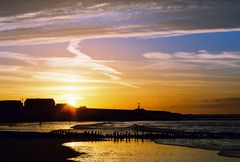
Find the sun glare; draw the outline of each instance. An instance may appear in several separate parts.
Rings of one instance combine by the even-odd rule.
[[[76,97],[74,96],[67,96],[66,100],[68,104],[69,104],[75,107],[77,106]]]
[[[73,99],[69,99],[68,101],[68,105],[69,104],[73,106],[76,106],[76,101]]]

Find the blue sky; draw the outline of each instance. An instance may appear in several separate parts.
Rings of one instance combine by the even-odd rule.
[[[145,38],[147,39],[139,38],[114,38],[92,39],[82,42],[83,46],[90,46],[95,45],[99,48],[106,48],[108,45],[108,48],[122,48],[126,47],[133,53],[138,53],[139,56],[144,52],[155,52],[172,53],[181,51],[182,52],[196,52],[201,50],[205,50],[214,53],[222,52],[227,51],[240,52],[240,32],[218,32],[216,33],[205,33],[188,35],[178,36],[165,37],[155,38]],[[121,51],[115,51],[119,53],[113,53],[111,54],[116,56],[120,55]],[[95,57],[102,57],[100,55]],[[121,54],[124,55],[124,53]]]

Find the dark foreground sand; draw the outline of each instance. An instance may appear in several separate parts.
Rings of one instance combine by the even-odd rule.
[[[68,139],[68,141],[52,139],[0,139],[0,161],[3,162],[69,162],[68,158],[72,158],[80,155],[79,154],[79,153],[67,147],[61,145],[65,142],[70,142]]]

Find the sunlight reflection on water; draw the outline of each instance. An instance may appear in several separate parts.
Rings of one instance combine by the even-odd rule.
[[[98,122],[73,122],[70,121],[66,122],[43,122],[42,121],[41,126],[39,122],[35,122],[17,123],[0,123],[0,131],[10,130],[19,131],[23,131],[40,132],[49,132],[54,130],[63,129],[71,129],[71,127],[77,124],[80,125],[91,124],[95,124]]]
[[[172,146],[157,144],[153,142],[148,140],[143,142],[141,141],[135,141],[133,140],[129,142],[124,141],[120,142],[109,141],[89,142],[75,142],[65,143],[64,146],[67,146],[80,153],[86,153],[70,160],[81,162],[140,162],[194,162],[238,162],[240,159],[223,157],[217,155],[217,151],[211,151],[207,150],[186,148],[184,147]]]

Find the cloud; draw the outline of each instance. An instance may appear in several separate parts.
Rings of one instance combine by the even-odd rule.
[[[105,60],[95,60],[90,57],[86,54],[80,51],[80,40],[73,40],[68,43],[67,50],[76,56],[72,57],[35,57],[30,54],[17,53],[13,52],[6,52],[4,51],[0,52],[0,67],[5,67],[2,69],[0,69],[0,75],[4,76],[4,80],[15,80],[24,81],[28,80],[31,81],[36,80],[39,82],[45,82],[80,83],[96,83],[117,84],[125,86],[137,88],[137,86],[132,83],[125,81],[120,77],[122,73],[109,66],[104,65]],[[103,78],[103,75],[110,79]],[[7,70],[12,69],[14,70]]]
[[[54,82],[62,82],[73,83],[85,81],[86,79],[82,76],[76,74],[72,74],[56,72],[36,72],[31,76],[35,79],[43,81]]]
[[[91,70],[100,72],[104,75],[108,77],[113,81],[118,84],[134,88],[138,88],[138,86],[132,83],[125,81],[120,77],[121,74],[122,73],[111,67],[107,66],[101,63],[105,61],[103,60],[95,60],[86,54],[82,52],[81,53],[80,46],[81,40],[73,40],[72,42],[71,40],[67,48],[68,51],[76,55],[76,57],[72,59],[69,60],[69,58],[67,59],[68,61],[63,64],[61,63],[59,65],[68,65],[74,63],[72,64],[83,66],[91,69]],[[61,59],[61,62],[63,61],[62,57]],[[55,63],[53,62],[56,66],[56,61]]]
[[[211,53],[207,51],[201,50],[203,51],[193,52],[178,52],[170,54],[166,53],[152,52],[143,54],[143,58],[144,57],[155,62],[163,62],[163,61],[167,62],[183,64],[192,64],[196,66],[209,65],[209,66],[217,68],[222,67],[236,68],[240,68],[240,53],[232,52]]]
[[[0,41],[20,40],[31,39],[50,38],[63,37],[67,38],[90,37],[105,35],[129,35],[144,33],[145,35],[154,33],[158,36],[175,36],[183,34],[191,34],[205,32],[234,31],[239,30],[240,26],[240,22],[235,20],[240,19],[240,8],[239,1],[235,1],[215,0],[210,2],[205,0],[201,1],[183,1],[179,2],[174,0],[167,0],[157,1],[151,0],[133,1],[116,1],[106,0],[100,2],[96,0],[90,1],[74,0],[68,1],[60,0],[56,2],[56,0],[50,0],[46,3],[35,0],[29,1],[20,1],[15,0],[1,3],[0,10]]]
[[[195,111],[195,113],[202,114],[239,114],[240,112],[240,97],[236,96],[237,97],[231,97],[212,99],[201,100],[197,100],[193,101],[189,100],[184,103],[180,105],[173,105],[177,110],[181,110],[184,111],[188,110],[187,114],[188,112],[193,113],[190,111]]]
[[[76,57],[72,59],[75,63],[81,66],[89,68],[94,71],[96,71],[100,72],[104,75],[108,77],[112,80],[119,84],[126,86],[137,88],[137,86],[133,84],[123,81],[121,77],[120,76],[121,74],[122,73],[113,68],[100,63],[102,61],[92,59],[91,57],[86,54],[85,55],[82,51],[81,53],[80,46],[81,40],[74,40],[70,42],[67,48],[68,51],[76,55]],[[66,64],[66,63],[67,62],[63,63]],[[70,63],[71,64],[72,60]]]
[[[237,60],[235,59],[240,60],[240,54],[235,52],[222,52],[217,54],[209,53],[207,52],[209,51],[202,50],[195,53],[193,52],[177,52],[172,54],[156,52],[152,52],[143,54],[143,57],[150,59],[164,60],[167,59],[190,59],[188,60],[195,59],[210,59],[217,60],[215,59],[224,60],[226,59]]]
[[[101,8],[105,6],[109,5],[109,3],[101,3],[99,4],[98,4],[88,7],[88,9],[96,9]]]
[[[233,110],[238,110],[238,112],[240,108],[239,104],[240,106],[240,97],[229,97],[225,98],[220,98],[209,100],[202,101],[197,104],[195,105],[197,105],[203,109],[220,109],[218,110],[224,109],[226,110],[227,108],[230,112],[231,108]]]
[[[35,58],[33,58],[26,54],[11,52],[0,52],[0,64],[2,65],[6,64],[4,65],[11,65],[26,66],[35,65],[36,63],[36,62]]]
[[[161,60],[165,60],[172,59],[172,56],[170,54],[162,53],[155,52],[152,52],[148,53],[142,54],[144,55],[142,56],[148,59],[156,59],[159,60],[157,59]]]
[[[85,66],[91,68],[93,70],[102,72],[103,74],[107,74],[107,76],[112,75],[120,75],[121,73],[115,69],[114,69],[110,67],[99,63],[95,60],[93,59],[89,56],[81,52],[79,48],[80,48],[80,45],[79,45],[81,41],[77,41],[79,40],[75,41],[71,41],[66,49],[70,52],[76,55],[75,59],[76,59],[77,62],[81,63],[82,66]]]
[[[214,99],[207,102],[212,103],[227,104],[238,104],[239,108],[240,108],[239,104],[240,106],[240,97],[230,97],[226,98],[222,98]]]

